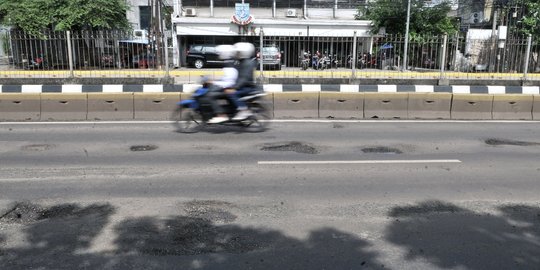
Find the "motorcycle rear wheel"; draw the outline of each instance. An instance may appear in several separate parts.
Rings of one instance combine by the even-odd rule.
[[[201,130],[206,124],[201,114],[200,113],[189,108],[185,108],[178,106],[173,112],[171,118],[175,127],[178,132],[185,133],[195,133]]]

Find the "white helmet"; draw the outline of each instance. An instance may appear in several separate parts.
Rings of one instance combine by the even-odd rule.
[[[237,55],[238,58],[241,59],[249,58],[254,57],[255,49],[254,45],[250,43],[246,42],[239,42],[235,44],[234,45]]]
[[[220,59],[225,60],[233,59],[236,53],[235,47],[232,45],[219,45],[216,47],[216,51],[218,54]]]

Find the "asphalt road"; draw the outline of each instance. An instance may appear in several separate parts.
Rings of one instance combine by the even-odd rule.
[[[196,134],[176,134],[170,124],[158,122],[64,123],[0,123],[0,264],[5,269],[540,269],[540,125],[535,122],[340,121],[284,121],[271,123],[270,129],[261,133],[248,133],[237,127],[213,127]]]

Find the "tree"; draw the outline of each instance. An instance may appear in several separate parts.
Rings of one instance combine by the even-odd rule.
[[[450,35],[456,32],[458,28],[456,21],[447,16],[451,9],[449,2],[445,1],[433,6],[426,4],[424,0],[411,0],[411,11],[409,32],[411,36],[426,35],[440,35],[446,33]],[[366,6],[359,6],[356,19],[373,21],[373,32],[377,33],[383,26],[388,34],[405,34],[406,30],[407,8],[408,0],[376,0],[368,3]]]
[[[129,29],[130,25],[126,16],[129,7],[125,0],[21,0],[0,0],[0,17],[4,25],[8,25],[22,30],[29,34],[38,35],[44,30],[56,30],[60,31],[71,30],[112,29]]]
[[[521,25],[516,29],[521,33],[527,35],[531,35],[536,41],[540,41],[540,2],[533,0],[525,0],[525,3],[522,4],[524,8],[524,14],[521,20]]]

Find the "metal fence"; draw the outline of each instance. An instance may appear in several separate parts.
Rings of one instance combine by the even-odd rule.
[[[276,47],[279,53],[272,56],[263,55],[263,64],[267,56],[279,61],[279,68],[264,66],[256,74],[261,77],[292,78],[346,78],[359,79],[363,78],[430,79],[492,79],[515,80],[540,80],[540,66],[539,62],[540,44],[533,42],[531,37],[513,37],[503,40],[493,37],[476,39],[462,35],[448,36],[414,37],[409,40],[405,53],[405,37],[388,35],[367,37],[347,36],[296,36],[288,34],[281,36],[266,36],[262,33],[258,36],[250,36],[247,40],[255,43],[257,48]],[[220,69],[197,70],[193,68],[170,66],[172,62],[185,63],[185,61],[172,61],[172,49],[167,47],[167,37],[162,44],[157,44],[144,33],[136,34],[132,32],[114,31],[46,32],[39,37],[31,36],[22,32],[12,31],[1,37],[3,50],[8,56],[1,66],[0,77],[55,77],[59,78],[80,77],[177,77],[180,81],[195,82],[201,75],[220,76]],[[404,54],[407,53],[407,64],[403,63]]]

